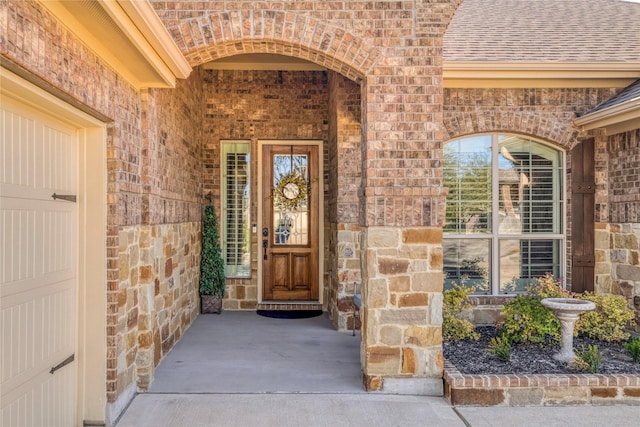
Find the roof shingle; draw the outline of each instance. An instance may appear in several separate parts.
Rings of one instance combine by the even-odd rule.
[[[456,13],[444,37],[444,60],[452,62],[496,61],[505,62],[604,63],[631,63],[640,62],[640,4],[618,0],[465,0]]]

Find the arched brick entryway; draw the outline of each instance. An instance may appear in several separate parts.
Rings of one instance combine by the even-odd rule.
[[[359,213],[357,236],[362,279],[361,287],[364,299],[362,341],[362,364],[365,388],[372,390],[435,394],[442,393],[441,303],[442,299],[442,226],[445,193],[442,187],[441,155],[442,127],[442,34],[460,1],[425,2],[420,1],[405,9],[401,4],[373,4],[344,21],[344,11],[313,13],[309,11],[292,11],[292,2],[269,3],[274,10],[201,11],[157,10],[190,64],[196,66],[212,60],[245,53],[273,53],[305,59],[337,72],[361,85],[362,143],[362,183],[358,189]],[[344,24],[355,25],[356,31],[347,31]],[[312,18],[321,14],[325,19]]]

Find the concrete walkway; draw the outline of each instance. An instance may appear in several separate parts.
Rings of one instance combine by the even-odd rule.
[[[360,337],[333,330],[327,315],[309,319],[273,319],[261,317],[254,312],[224,312],[221,316],[212,315],[200,316],[158,368],[150,392],[137,395],[118,423],[118,427],[262,426],[266,427],[367,426],[536,426],[640,426],[640,406],[518,407],[451,407],[442,397],[404,396],[363,392],[360,383]]]

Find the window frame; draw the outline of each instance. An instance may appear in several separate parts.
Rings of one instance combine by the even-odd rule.
[[[251,249],[251,165],[251,140],[220,140],[220,193],[221,215],[221,248],[225,264],[225,278],[238,278],[243,279],[250,278],[252,274],[251,261],[252,256]],[[227,194],[228,190],[227,153],[244,154],[247,156],[247,185],[249,189],[246,211],[242,216],[246,215],[246,222],[245,226],[248,227],[248,240],[246,243],[246,253],[249,257],[245,267],[247,271],[242,271],[241,267],[246,264],[233,264],[236,269],[231,269],[231,265],[228,263],[227,252],[230,239],[228,227],[229,215],[228,198]],[[242,236],[242,230],[236,230],[238,235]],[[234,146],[242,148],[227,149]]]
[[[559,241],[558,258],[559,277],[565,277],[567,269],[567,228],[568,224],[567,211],[567,177],[568,179],[566,150],[535,138],[522,134],[502,132],[492,132],[466,135],[446,141],[443,145],[443,152],[446,144],[453,142],[475,137],[491,136],[491,231],[481,230],[475,232],[461,233],[459,228],[455,231],[446,231],[443,226],[443,240],[455,240],[476,239],[489,240],[489,252],[487,261],[489,265],[487,270],[489,286],[489,293],[477,292],[478,295],[505,296],[518,294],[518,292],[501,292],[500,261],[501,255],[500,251],[501,243],[506,240],[514,240],[523,241],[540,240]],[[552,210],[554,230],[558,220],[560,224],[556,232],[544,233],[523,232],[517,233],[500,233],[500,166],[499,162],[501,137],[512,137],[521,138],[540,145],[558,155],[557,167],[554,164],[553,175],[554,184],[552,188],[552,202],[560,205]]]

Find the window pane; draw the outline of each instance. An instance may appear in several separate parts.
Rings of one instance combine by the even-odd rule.
[[[225,272],[227,276],[236,277],[248,277],[250,273],[250,191],[250,160],[248,143],[223,143],[222,169],[223,173],[222,199],[223,249],[225,256]]]
[[[482,233],[491,231],[491,182],[492,176],[491,161],[492,157],[491,148],[491,135],[485,135],[453,141],[446,144],[444,148],[444,185],[450,190],[447,199],[445,232],[460,233]]]
[[[552,273],[557,279],[560,274],[560,252],[561,243],[560,239],[538,240],[527,240],[509,239],[500,241],[500,293],[508,293],[526,291],[526,287],[536,278],[542,277],[547,273]]]
[[[295,207],[280,203],[278,197],[272,198],[274,227],[274,244],[279,246],[286,245],[307,245],[309,241],[309,224],[310,218],[309,213],[308,192],[305,188],[301,188],[296,184],[290,187],[290,191],[283,184],[296,177],[308,183],[308,156],[304,154],[281,155],[277,154],[273,156],[273,183],[274,189],[281,188],[282,197],[291,200],[296,200],[301,197],[299,203],[294,203]]]
[[[560,233],[562,228],[561,212],[562,208],[562,185],[561,181],[562,167],[560,152],[551,148],[530,140],[514,136],[500,136],[499,161],[499,233],[504,234],[543,233]]]
[[[475,286],[475,292],[485,294],[490,293],[489,280],[490,240],[486,239],[444,239],[443,244],[445,281],[444,286],[444,290],[452,288],[453,283],[462,284],[468,287]]]

